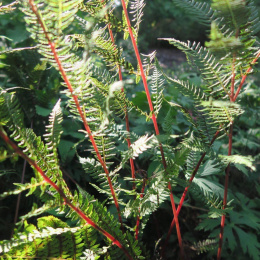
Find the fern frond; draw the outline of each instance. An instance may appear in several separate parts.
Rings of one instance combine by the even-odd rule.
[[[204,102],[200,102],[205,108],[200,109],[199,111],[206,113],[212,120],[214,122],[222,126],[226,124],[228,125],[234,122],[235,118],[240,115],[244,112],[241,108],[239,104],[235,104],[234,102],[222,101],[212,101],[206,102],[208,101]]]
[[[191,175],[197,164],[201,156],[200,150],[194,151],[192,148],[191,150],[188,154],[186,164],[188,177],[187,175],[186,179],[188,179],[190,175]]]
[[[171,135],[173,130],[172,127],[172,126],[175,121],[175,117],[174,117],[176,113],[176,112],[171,106],[167,113],[164,119],[162,126],[163,130],[166,134]]]
[[[194,118],[196,131],[198,132],[200,139],[204,141],[208,146],[211,142],[212,138],[217,130],[219,129],[219,125],[218,118],[216,115],[217,114],[216,112],[215,117],[211,116],[207,113],[203,107],[203,106],[198,105],[194,110]],[[222,124],[222,128],[224,127]]]
[[[234,69],[241,77],[247,70],[250,64],[254,59],[255,54],[259,46],[255,36],[256,32],[260,30],[260,24],[257,9],[254,5],[254,1],[242,1],[240,0],[236,1],[213,1],[212,8],[216,10],[214,22],[212,24],[210,38],[212,40],[205,45],[218,55],[222,56],[221,62],[229,69]],[[229,67],[232,63],[233,68]]]
[[[214,117],[210,117],[207,113],[207,112],[203,111],[203,107],[198,104],[195,108],[194,110],[194,114],[192,116],[192,112],[184,108],[180,105],[167,101],[167,102],[171,107],[172,108],[179,108],[182,112],[183,114],[196,130],[196,135],[192,136],[190,140],[186,138],[187,142],[183,143],[189,147],[191,146],[188,144],[193,142],[198,144],[198,147],[201,146],[209,145],[211,141],[212,137],[218,129],[219,127],[218,122]],[[193,148],[196,149],[197,145]],[[205,145],[202,145],[204,141]]]
[[[20,226],[24,224],[24,222],[33,217],[39,216],[43,214],[44,213],[48,212],[51,210],[58,209],[60,205],[60,201],[50,200],[49,200],[42,205],[44,206],[38,207],[40,206],[35,203],[34,203],[31,210],[24,215],[20,216],[20,220],[21,221],[17,222],[16,226]],[[34,194],[36,194],[35,192]],[[42,200],[42,197],[41,198]]]
[[[5,198],[11,195],[15,195],[19,194],[24,191],[29,189],[29,193],[28,191],[27,196],[28,196],[33,193],[36,188],[44,184],[45,182],[46,181],[36,182],[38,181],[34,178],[31,178],[31,182],[29,183],[23,184],[19,183],[15,183],[13,184],[17,186],[20,187],[14,190],[5,192],[1,194],[0,195],[0,200]]]
[[[94,222],[96,223],[119,241],[127,248],[129,253],[133,258],[142,259],[141,253],[142,253],[138,244],[134,239],[134,238],[128,231],[123,234],[120,228],[120,224],[117,219],[115,219],[113,215],[109,213],[106,207],[92,196],[90,196],[87,192],[83,191],[79,186],[79,194],[75,193],[73,199],[75,204],[79,206],[82,210],[84,212],[88,215],[90,215]],[[80,220],[78,216],[75,211],[70,210],[66,216],[75,220]],[[119,256],[124,258],[122,250],[115,250],[115,247],[113,245],[113,251],[117,252]],[[109,242],[108,241],[108,245],[112,247],[113,241]],[[102,217],[106,215],[106,218]]]
[[[247,23],[248,14],[248,10],[247,5],[248,7],[248,1],[238,0],[228,0],[230,1],[222,0],[213,0],[212,7],[212,9],[216,11],[217,13],[216,15],[219,17],[223,17],[225,20],[225,24],[229,27],[233,29],[235,31],[239,30],[239,27],[243,24]]]
[[[143,8],[145,7],[145,3],[144,0],[130,0],[130,12],[133,16],[133,17],[132,21],[135,22],[134,28],[136,33],[137,34],[138,34],[139,28],[141,21],[141,19],[143,15]]]
[[[219,62],[217,62],[215,57],[205,48],[200,46],[200,43],[196,44],[195,41],[192,45],[190,42],[186,43],[176,40],[172,38],[168,39],[166,38],[161,40],[166,40],[185,53],[187,57],[189,63],[200,71],[202,79],[204,80],[207,85],[206,86],[211,95],[215,96],[217,92],[229,94],[226,88],[230,81],[231,76],[231,72],[223,67]]]
[[[132,200],[128,202],[125,208],[124,213],[125,217],[128,218],[133,215],[133,216],[137,216],[138,215],[142,218],[144,217],[145,219],[149,217],[150,216],[152,212],[156,211],[159,207],[169,196],[169,190],[166,188],[168,184],[169,179],[169,175],[168,178],[163,170],[157,169],[152,179],[147,182],[147,187],[143,196],[138,195],[135,200]],[[145,179],[141,180],[145,182]]]
[[[49,119],[49,125],[46,126],[46,132],[47,132],[44,136],[46,143],[47,148],[49,152],[48,156],[50,160],[49,161],[49,162],[54,161],[57,166],[58,164],[58,157],[57,148],[60,141],[61,134],[63,133],[61,124],[63,120],[62,115],[61,107],[60,106],[60,101],[62,100],[58,100],[51,113]]]
[[[38,165],[46,172],[46,175],[51,177],[53,182],[54,182],[60,187],[61,187],[69,193],[67,186],[62,176],[58,163],[57,155],[56,153],[56,157],[49,153],[49,147],[42,142],[41,138],[36,136],[32,129],[26,129],[23,122],[23,113],[14,94],[9,94],[2,90],[0,94],[0,124],[6,126],[11,133],[11,137],[17,142],[18,142],[18,146],[22,148],[24,153],[28,154],[30,158],[38,161]],[[35,170],[36,178],[37,182],[42,182],[43,178]],[[31,187],[29,194],[35,190],[36,186],[34,186],[35,182],[35,179],[32,179]],[[40,187],[43,193],[45,189],[53,189],[46,185],[41,185]],[[54,189],[54,194],[59,197],[58,193]]]
[[[203,89],[197,86],[193,85],[192,85],[188,82],[186,82],[174,79],[164,74],[164,76],[169,83],[169,84],[173,84],[173,86],[179,90],[183,95],[194,98],[196,100],[206,100],[208,99],[208,95],[205,93]]]
[[[197,251],[197,254],[201,254],[206,252],[211,251],[216,248],[217,244],[217,241],[213,239],[207,239],[203,241],[198,241],[200,242],[196,243],[192,246],[192,250],[193,249]]]
[[[38,218],[38,229],[31,224],[29,226],[25,221],[25,232],[16,234],[14,238],[10,241],[2,241],[0,245],[2,257],[8,257],[10,256],[19,258],[36,257],[41,257],[45,258],[54,257],[63,258],[72,257],[76,258],[82,256],[83,250],[86,248],[94,250],[98,246],[96,243],[97,238],[95,230],[91,226],[87,225],[71,228],[64,222],[52,216]],[[30,233],[28,234],[29,229]]]
[[[156,68],[158,67],[155,67],[152,75],[151,86],[151,90],[153,97],[153,99],[154,111],[157,116],[159,112],[162,105],[163,97],[164,83],[164,79],[162,78],[162,74],[159,69]]]
[[[177,6],[181,8],[193,19],[204,25],[209,25],[213,18],[214,12],[210,5],[211,4],[209,4],[205,2],[198,2],[194,0],[181,0],[183,1],[176,0],[171,1]]]
[[[17,0],[9,4],[2,6],[2,3],[0,3],[0,15],[2,14],[9,13],[15,10],[16,8],[15,4],[16,5],[20,2]]]
[[[104,31],[105,30],[100,30],[100,32],[99,33],[95,32],[94,41],[96,46],[93,50],[101,56],[107,63],[107,65],[111,67],[111,70],[115,70],[120,66],[130,73],[130,74],[134,72],[134,68],[132,64],[130,62],[126,61],[125,57],[122,57],[122,49],[118,49],[117,47],[110,38]]]
[[[127,28],[117,16],[113,14],[113,9],[114,11],[113,4],[114,0],[110,1],[104,1],[102,2],[98,0],[93,0],[82,3],[79,4],[79,10],[88,14],[92,16],[95,20],[96,21],[103,22],[107,24],[110,24],[111,28],[116,30],[118,32],[125,31],[128,29]],[[78,19],[81,20],[82,18]]]
[[[233,155],[228,156],[220,155],[219,156],[220,158],[223,163],[227,165],[230,163],[234,164],[238,164],[243,165],[249,168],[253,171],[256,171],[256,168],[254,164],[254,160],[251,156]]]
[[[154,62],[156,55],[156,51],[154,51],[149,54],[141,54],[141,55],[143,58],[142,64],[143,66],[144,73],[147,79],[148,75],[149,77],[150,71],[150,70],[154,68]],[[140,66],[141,65],[137,64],[136,82],[137,85],[141,79],[141,75]],[[158,62],[157,63],[158,65]]]
[[[159,143],[158,142],[156,138],[152,134],[149,138],[148,135],[144,135],[146,136],[142,136],[137,140],[131,144],[131,147],[129,151],[127,151],[123,159],[123,163],[127,161],[131,158],[135,158],[137,157],[145,151],[155,146]]]
[[[34,47],[30,47],[14,48],[15,49],[9,48],[3,51],[0,51],[0,54],[8,54],[22,51],[27,50],[33,50],[37,48],[37,46],[32,46]]]
[[[197,136],[192,132],[191,132],[190,136],[186,138],[185,137],[181,143],[181,146],[185,147],[193,151],[206,151],[208,150],[208,146],[207,143]]]

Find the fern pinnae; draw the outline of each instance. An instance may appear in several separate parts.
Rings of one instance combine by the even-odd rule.
[[[73,202],[73,197],[68,198],[65,194],[50,178],[46,176],[42,169],[31,159],[18,148],[1,130],[0,133],[0,137],[14,149],[16,153],[26,160],[31,166],[33,166],[46,182],[47,183],[57,192],[64,201],[64,206],[69,206],[72,212],[73,213],[77,215],[108,238],[124,252],[126,256],[130,259],[132,259],[127,249],[116,239],[109,233],[105,230],[99,227],[96,223],[92,221],[92,219],[85,215],[85,213],[71,202],[70,200],[71,198]],[[75,197],[74,195],[74,199],[75,201]]]
[[[52,61],[57,69],[57,66],[72,96],[78,111],[83,122],[85,128],[87,132],[97,156],[106,174],[108,183],[110,188],[113,199],[118,213],[118,217],[121,224],[123,230],[123,225],[119,207],[117,199],[110,176],[109,177],[109,172],[105,163],[102,158],[92,134],[91,130],[89,126],[86,118],[80,106],[78,96],[74,94],[74,89],[71,82],[67,74],[71,71],[63,67],[62,62],[70,57],[66,56],[59,57],[59,53],[51,39],[47,32],[47,30],[43,20],[36,7],[32,0],[29,1],[29,6],[32,12],[32,14],[38,21],[40,23],[43,35],[41,36],[45,37],[51,50],[50,49],[50,53],[51,57],[47,56],[50,60],[55,59]],[[83,70],[86,67],[84,60],[83,60],[78,63],[78,59],[79,58],[75,57],[77,67],[83,62],[84,62]],[[79,2],[73,2],[74,6],[75,13]],[[85,83],[86,79],[85,74],[81,74],[83,80]],[[71,22],[71,20],[66,20],[65,24]],[[77,69],[78,73],[80,73],[82,69]],[[79,77],[75,77],[76,80]],[[73,8],[73,5],[70,7]],[[70,13],[73,15],[73,12]],[[69,64],[65,64],[66,66]],[[46,10],[47,12],[47,7]],[[45,54],[47,53],[42,53]]]
[[[205,239],[207,240],[199,241],[199,242],[194,244],[191,248],[197,251],[197,254],[201,254],[208,251],[211,251],[216,248],[217,244],[216,240],[212,239]]]
[[[207,84],[207,88],[211,91],[211,95],[215,95],[220,92],[225,92],[228,96],[228,92],[226,88],[229,77],[228,71],[222,65],[217,62],[215,57],[205,48],[200,46],[200,43],[196,44],[195,41],[192,45],[190,42],[186,43],[176,40],[172,38],[168,39],[163,37],[161,40],[167,40],[171,44],[172,44],[185,53],[187,57],[189,63],[200,71],[203,79]]]
[[[155,66],[152,76],[152,79],[151,90],[153,97],[154,110],[156,115],[158,115],[159,112],[162,105],[163,97],[164,83],[164,79],[162,78],[162,74],[159,69],[158,70]]]
[[[139,28],[141,21],[141,19],[143,15],[143,8],[145,7],[145,3],[144,0],[130,0],[130,13],[133,14],[133,18],[132,21],[135,22],[135,26],[134,26],[136,33],[137,34],[138,34]]]
[[[62,257],[66,257],[69,251],[71,256],[76,257],[81,255],[83,250],[86,245],[94,249],[96,244],[97,239],[96,234],[92,227],[86,225],[82,227],[75,227],[73,228],[69,227],[63,222],[56,218],[52,216],[46,216],[38,219],[38,229],[31,224],[29,225],[25,223],[26,229],[30,228],[34,231],[28,235],[29,234],[24,233],[19,233],[15,234],[16,238],[11,240],[11,244],[6,244],[2,242],[0,246],[7,257],[11,255],[13,256],[22,257],[26,258],[35,255],[39,257]],[[29,246],[31,250],[26,251]],[[84,246],[82,242],[85,241],[85,246]],[[43,224],[41,223],[46,222]]]
[[[16,8],[15,4],[16,5],[20,3],[19,2],[18,0],[15,1],[9,4],[2,6],[2,3],[0,6],[0,14],[9,13],[15,10]]]
[[[57,165],[58,164],[58,160],[57,147],[60,141],[60,137],[62,133],[62,128],[61,124],[63,119],[62,116],[62,112],[60,106],[60,101],[62,100],[58,100],[58,101],[54,107],[51,114],[49,118],[49,123],[50,123],[46,128],[46,132],[48,132],[44,135],[46,143],[47,149],[50,153],[49,152],[49,157],[52,157],[56,164]]]
[[[208,3],[204,2],[198,2],[194,0],[183,0],[181,1],[173,0],[173,3],[184,10],[187,14],[191,15],[192,19],[204,25],[209,25],[212,20],[214,15],[214,11]]]
[[[20,193],[24,191],[29,189],[27,196],[34,192],[35,189],[39,186],[43,185],[45,182],[46,181],[36,182],[38,181],[34,178],[32,178],[30,183],[26,184],[14,183],[18,188],[14,190],[5,192],[1,194],[0,193],[0,198],[1,200],[9,196],[10,195],[15,195]]]

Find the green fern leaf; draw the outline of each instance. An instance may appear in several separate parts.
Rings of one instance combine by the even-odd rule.
[[[220,159],[226,164],[232,163],[233,164],[237,164],[244,165],[249,168],[253,171],[256,171],[256,168],[254,164],[254,159],[250,156],[234,155],[228,156],[220,155]]]
[[[181,8],[193,19],[204,25],[209,25],[213,18],[214,12],[213,10],[208,3],[204,2],[200,2],[193,0],[184,0],[180,1],[176,0],[171,1],[177,6]]]
[[[226,87],[229,83],[231,74],[230,75],[230,70],[225,69],[220,63],[216,62],[216,58],[205,48],[201,47],[200,44],[196,44],[195,41],[192,45],[189,41],[186,45],[186,43],[176,40],[172,38],[168,39],[166,38],[161,40],[166,40],[185,53],[187,57],[189,63],[200,71],[202,79],[207,83],[207,87],[210,91],[210,94],[213,95],[219,92],[224,92],[228,94]]]
[[[162,74],[155,66],[152,76],[151,87],[153,98],[154,111],[157,116],[159,112],[162,105],[163,98],[163,94],[164,86],[163,88],[164,83],[164,79],[162,78]]]
[[[133,17],[132,21],[135,22],[134,28],[136,33],[137,35],[138,33],[141,21],[141,19],[143,15],[143,8],[145,7],[145,3],[144,0],[130,0],[130,12],[133,16]]]

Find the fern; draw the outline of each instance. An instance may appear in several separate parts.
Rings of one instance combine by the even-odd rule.
[[[231,0],[212,1],[211,5],[202,1],[189,0],[181,1],[174,0],[170,4],[181,8],[197,22],[207,26],[211,25],[209,39],[204,48],[200,43],[183,42],[172,38],[162,38],[186,54],[189,66],[196,70],[196,81],[183,74],[163,70],[158,61],[155,50],[147,55],[140,55],[137,44],[145,5],[145,0],[121,1],[122,9],[117,1],[79,0],[30,0],[11,3],[0,7],[0,15],[23,17],[26,29],[34,42],[27,40],[18,44],[9,40],[3,44],[0,55],[3,60],[0,67],[4,81],[0,89],[0,161],[0,176],[7,187],[1,188],[0,199],[9,203],[10,196],[24,193],[30,206],[21,216],[11,239],[0,241],[0,258],[118,259],[189,258],[187,244],[193,244],[190,249],[211,257],[214,253],[220,218],[222,219],[217,260],[235,251],[258,260],[259,250],[255,233],[259,231],[257,204],[254,199],[257,188],[253,177],[246,172],[246,167],[251,171],[257,171],[257,155],[245,156],[247,150],[232,150],[233,135],[239,138],[246,124],[235,127],[248,107],[237,98],[247,77],[251,75],[260,55],[259,44],[256,35],[260,28],[258,14],[253,1]],[[25,183],[12,182],[13,175],[19,177],[22,160],[18,159],[18,155],[32,166],[26,172]],[[252,185],[250,194],[245,197],[237,179],[244,178],[240,170],[247,174],[246,184]],[[177,239],[169,239],[175,223],[180,250],[167,250],[168,241],[173,247]],[[189,230],[197,229],[196,237],[187,236],[186,229],[180,228],[185,222]],[[130,57],[128,36],[130,37],[137,58]],[[190,214],[179,214],[182,206],[187,206]],[[11,168],[14,175],[4,174],[5,168]],[[168,222],[173,213],[173,219],[166,237]],[[252,103],[251,97],[244,94],[243,98]],[[235,177],[228,188],[229,175]],[[256,84],[250,84],[246,88],[256,88]],[[201,221],[194,221],[199,213]],[[143,84],[145,92],[139,92]],[[128,15],[127,6],[130,12],[131,22]],[[152,229],[157,226],[158,234]],[[226,239],[225,249],[221,246]],[[208,214],[200,214],[201,209]],[[175,200],[180,202],[176,208]],[[123,10],[122,18],[118,15]],[[183,242],[182,237],[189,241]]]
[[[162,79],[162,74],[155,66],[155,68],[152,75],[152,83],[151,87],[153,96],[154,94],[154,99],[153,101],[155,114],[159,115],[158,114],[162,105],[163,97],[163,89],[164,79]]]
[[[215,57],[206,49],[200,46],[200,43],[196,44],[195,41],[192,45],[189,41],[187,44],[174,39],[162,39],[168,41],[175,46],[181,50],[186,54],[188,62],[200,71],[202,79],[206,82],[206,90],[210,95],[215,96],[219,92],[228,94],[226,87],[230,80],[230,74],[228,74],[228,70],[223,67],[221,63],[217,62]]]
[[[196,251],[198,251],[197,254],[200,254],[215,249],[216,245],[216,241],[211,239],[208,239],[204,241],[200,241],[193,246]]]
[[[7,5],[4,6],[3,7],[1,2],[0,9],[0,14],[7,13],[14,11],[16,7],[14,6],[18,4],[18,1],[15,1]]]
[[[187,14],[192,15],[192,18],[197,21],[203,24],[208,25],[209,25],[213,17],[214,13],[213,8],[211,8],[209,4],[205,2],[198,2],[194,0],[187,0],[181,1],[173,0],[173,3],[184,10]]]
[[[135,22],[135,27],[134,25],[135,33],[138,34],[139,28],[141,21],[141,19],[143,15],[143,8],[145,7],[145,3],[144,0],[132,0],[134,1],[130,1],[130,13],[133,14],[133,18],[132,21]]]
[[[24,233],[17,233],[11,241],[2,241],[0,246],[2,255],[3,258],[14,257],[20,258],[33,257],[33,256],[49,258],[50,257],[58,257],[65,258],[70,257],[77,258],[81,256],[85,247],[91,250],[95,250],[98,245],[96,243],[97,238],[95,232],[92,227],[86,225],[83,227],[77,227],[71,228],[64,222],[52,216],[38,218],[38,230],[34,225],[25,223],[25,228]]]

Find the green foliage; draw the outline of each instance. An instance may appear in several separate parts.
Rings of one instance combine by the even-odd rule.
[[[183,65],[173,71],[164,70],[156,57],[156,52],[141,55],[144,71],[151,93],[151,99],[142,90],[141,67],[129,51],[129,33],[126,14],[120,16],[121,8],[116,1],[30,0],[26,1],[4,2],[0,9],[2,31],[0,77],[0,126],[1,136],[9,136],[0,141],[0,177],[5,186],[0,188],[0,198],[11,213],[5,218],[1,208],[1,221],[12,223],[15,205],[9,203],[17,193],[26,204],[19,214],[19,220],[11,237],[0,237],[0,259],[23,258],[96,259],[153,259],[157,253],[166,259],[177,259],[179,249],[174,235],[169,241],[170,245],[165,252],[159,252],[158,242],[164,243],[172,218],[169,184],[171,185],[175,201],[185,208],[178,216],[184,243],[202,259],[215,257],[221,216],[226,215],[226,223],[224,233],[223,259],[247,257],[258,260],[260,252],[258,237],[259,229],[259,189],[258,179],[259,119],[258,112],[259,94],[257,73],[253,74],[259,53],[259,42],[256,35],[260,24],[253,1],[232,0],[207,2],[197,1],[166,1],[160,5],[166,18],[170,11],[176,14],[177,23],[182,9],[190,18],[183,18],[192,32],[191,19],[206,26],[211,25],[209,40],[205,45],[177,40],[166,34],[162,39],[185,53],[188,63],[185,68],[192,71],[182,72]],[[146,7],[156,7],[157,1],[134,0],[127,2],[135,41],[142,45],[142,21],[147,18]],[[224,173],[230,169],[230,187],[224,185]],[[180,201],[185,187],[189,191],[184,203]],[[246,76],[247,81],[240,93],[239,84]],[[155,135],[151,125],[156,121],[158,128]],[[18,155],[27,160],[31,167],[25,165]],[[19,183],[22,172],[25,176],[24,183]],[[232,143],[232,155],[226,155]],[[110,38],[113,31],[118,33],[115,38]],[[228,197],[223,196],[228,188]]]
[[[53,257],[66,259],[71,258],[76,259],[84,255],[84,251],[90,250],[94,253],[97,250],[98,244],[96,245],[97,235],[94,229],[87,225],[79,227],[70,227],[64,222],[52,216],[45,216],[47,217],[42,217],[37,220],[37,229],[34,225],[26,223],[25,221],[23,233],[15,233],[13,239],[10,241],[2,241],[0,246],[2,255],[1,259],[11,258],[15,257],[20,258],[34,257],[34,256],[46,258]]]

